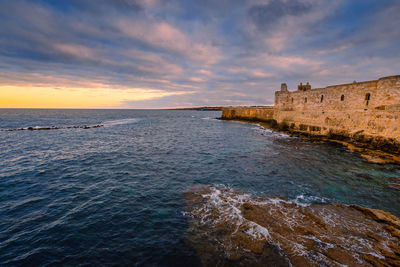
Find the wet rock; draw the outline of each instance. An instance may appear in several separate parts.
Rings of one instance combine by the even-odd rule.
[[[400,184],[392,183],[388,185],[390,188],[395,189],[400,191]]]
[[[205,266],[340,266],[400,266],[400,220],[396,216],[384,211],[359,207],[354,205],[332,204],[313,204],[309,205],[301,204],[278,197],[269,197],[257,198],[243,192],[225,188],[218,188],[210,186],[197,186],[184,193],[187,206],[187,215],[189,222],[189,228],[187,234],[187,243],[195,248]]]
[[[373,179],[369,174],[365,173],[356,173],[355,175],[358,177],[363,179],[364,180],[369,180]]]
[[[103,127],[105,125],[101,124],[97,124],[99,125],[87,126],[88,125],[67,126],[63,126],[59,127],[55,126],[47,127],[35,127],[19,128],[3,130],[0,130],[1,131],[22,131],[27,130],[31,131],[50,130],[69,129],[87,129]]]

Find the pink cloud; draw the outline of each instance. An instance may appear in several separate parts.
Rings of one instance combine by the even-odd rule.
[[[93,59],[97,58],[95,54],[91,48],[78,44],[58,43],[54,43],[53,46],[55,49],[63,53],[71,56],[78,57],[86,59]]]
[[[129,37],[143,42],[154,47],[164,50],[171,51],[186,57],[187,58],[203,64],[216,64],[221,58],[219,48],[206,42],[200,42],[196,41],[176,27],[166,22],[147,22],[135,20],[121,19],[116,24],[117,28],[124,34]]]
[[[202,78],[198,77],[190,77],[189,80],[190,81],[198,83],[205,82],[206,80]]]

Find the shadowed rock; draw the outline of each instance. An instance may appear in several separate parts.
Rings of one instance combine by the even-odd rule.
[[[390,182],[389,187],[400,191],[400,184],[395,183],[391,183]]]
[[[400,266],[400,220],[395,216],[387,212],[350,205],[336,204],[313,204],[309,205],[301,204],[278,197],[255,198],[246,193],[230,189],[207,186],[197,186],[184,193],[188,207],[186,214],[189,219],[189,228],[187,234],[187,243],[195,248],[202,260],[203,265],[210,266],[340,266]]]
[[[70,126],[62,126],[40,127],[33,127],[21,128],[17,128],[2,130],[0,131],[22,131],[27,130],[31,131],[48,130],[70,129],[87,129],[103,127],[105,125],[100,124],[98,125],[94,125],[90,126],[86,125]]]

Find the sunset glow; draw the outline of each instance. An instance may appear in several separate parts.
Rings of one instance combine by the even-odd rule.
[[[123,107],[125,102],[130,101],[143,101],[173,95],[178,95],[183,93],[166,92],[157,90],[143,89],[136,88],[132,89],[98,88],[58,88],[50,87],[16,86],[0,86],[0,106],[3,108],[110,108]]]

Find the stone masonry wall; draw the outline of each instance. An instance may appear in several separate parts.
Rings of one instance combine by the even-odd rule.
[[[263,121],[267,122],[273,120],[274,120],[274,108],[272,107],[265,107],[261,108],[251,107],[232,107],[230,108],[224,108],[222,111],[222,117],[223,119],[232,120],[236,120],[259,121]]]
[[[400,141],[400,76],[393,76],[373,81],[331,86],[321,89],[316,89],[307,91],[287,92],[276,92],[275,101],[275,118],[278,123],[286,123],[294,129],[301,131],[315,132],[318,134],[326,135],[328,132],[345,134],[350,136],[356,133],[363,133],[364,135],[381,136],[385,138],[393,138]]]
[[[338,85],[304,91],[278,91],[275,95],[275,109],[229,108],[223,110],[222,119],[238,119],[266,121],[274,120],[278,125],[291,131],[313,135],[326,136],[338,139],[349,139],[353,141],[367,143],[375,148],[397,153],[400,153],[400,76],[392,76],[373,81]]]

